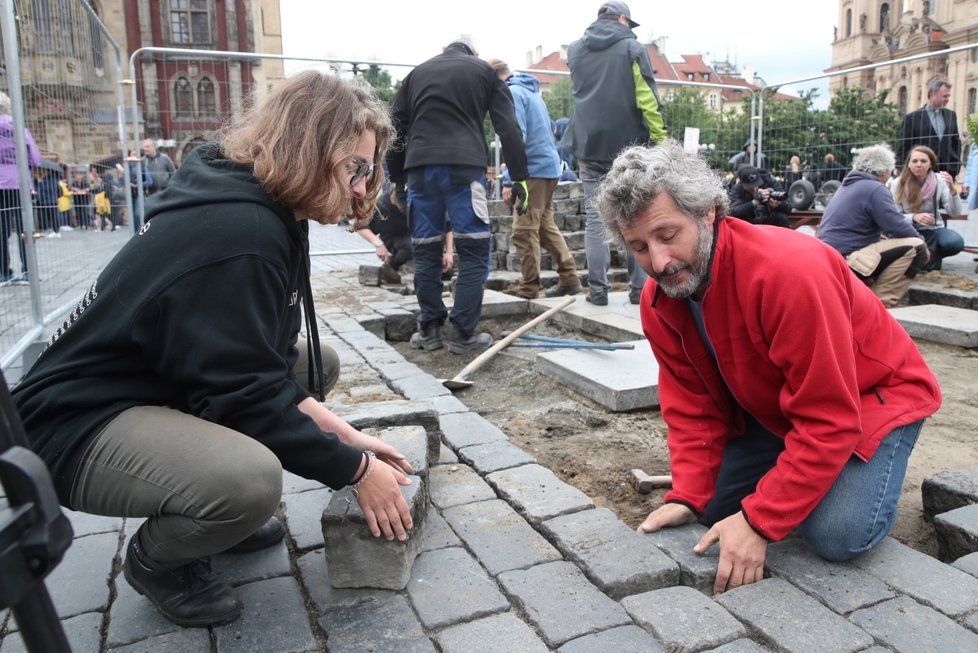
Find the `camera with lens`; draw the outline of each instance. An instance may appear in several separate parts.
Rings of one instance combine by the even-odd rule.
[[[767,197],[765,197],[764,190],[757,190],[754,195],[754,200],[760,203],[765,203],[770,200],[782,201],[788,197],[788,191],[779,191],[771,189],[767,189]]]

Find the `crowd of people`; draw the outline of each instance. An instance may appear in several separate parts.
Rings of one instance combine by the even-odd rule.
[[[717,593],[762,579],[767,545],[796,532],[820,557],[846,561],[875,547],[892,528],[907,462],[925,420],[941,405],[940,388],[909,336],[886,309],[899,302],[911,277],[961,250],[961,239],[938,223],[940,212],[961,212],[952,149],[957,120],[942,106],[908,114],[900,161],[885,144],[857,152],[851,171],[825,164],[841,184],[815,238],[789,229],[784,189],[748,140],[730,180],[665,136],[665,115],[646,50],[631,31],[638,26],[625,2],[609,0],[567,52],[576,109],[567,122],[551,124],[534,78],[511,71],[504,60],[483,61],[471,40],[462,36],[406,75],[389,110],[364,85],[312,70],[293,75],[231,123],[214,142],[199,146],[177,167],[149,141],[128,156],[130,188],[119,187],[123,164],[98,177],[36,178],[36,187],[58,209],[51,227],[115,228],[114,198],[144,191],[156,197],[132,217],[136,233],[109,263],[12,393],[32,446],[50,468],[60,502],[77,511],[146,519],[126,543],[123,577],[175,624],[199,627],[231,622],[243,612],[235,590],[209,569],[212,553],[253,551],[281,542],[286,530],[273,515],[280,501],[283,468],[336,489],[351,486],[373,537],[404,541],[414,526],[399,486],[410,484],[411,467],[397,449],[354,428],[322,403],[340,374],[338,354],[320,340],[310,279],[308,223],[335,224],[347,219],[374,248],[391,283],[412,260],[419,326],[409,345],[426,355],[446,346],[454,354],[475,353],[493,342],[479,324],[491,253],[484,123],[487,114],[500,138],[509,174],[515,248],[522,264],[518,295],[539,296],[541,247],[557,262],[559,282],[547,296],[575,295],[585,290],[552,213],[557,180],[575,163],[584,187],[588,303],[608,304],[609,237],[627,252],[630,295],[659,366],[659,397],[668,432],[672,488],[639,528],[642,533],[698,521],[709,528],[694,550],[719,546]],[[5,233],[15,228],[16,186],[7,167],[0,167]],[[451,310],[443,300],[443,277],[459,261]],[[31,139],[30,165],[45,169]],[[939,104],[950,84],[931,84]],[[0,127],[12,128],[0,96]],[[886,184],[899,163],[903,169],[891,191]],[[14,275],[5,241],[3,273]],[[108,193],[108,215],[93,198]]]

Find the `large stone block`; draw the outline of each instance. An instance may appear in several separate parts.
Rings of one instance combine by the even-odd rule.
[[[928,305],[912,306],[891,309],[890,312],[912,337],[965,347],[978,347],[978,311],[941,305],[929,304]]]
[[[375,588],[401,590],[407,586],[414,561],[422,550],[428,505],[427,486],[419,476],[411,476],[411,485],[399,487],[412,515],[413,527],[406,541],[389,541],[382,537],[374,537],[370,532],[363,512],[349,487],[335,493],[322,516],[322,526],[332,586],[336,588]]]
[[[952,562],[962,557],[972,553],[978,552],[978,503],[939,514],[934,517],[934,525],[938,542],[938,558],[945,562]]]
[[[969,505],[978,503],[978,471],[964,468],[954,468],[925,478],[921,488],[924,518],[928,521],[932,520],[935,515]]]
[[[403,454],[412,467],[414,474],[427,480],[429,466],[428,447],[428,436],[423,427],[416,425],[405,426],[390,427],[379,429],[365,429],[364,433],[376,437],[385,443],[395,447],[399,452]]]
[[[415,402],[395,400],[360,404],[344,407],[337,407],[334,412],[347,421],[350,425],[359,430],[367,428],[379,428],[393,426],[419,425],[425,429],[428,437],[428,460],[437,460],[441,442],[442,432],[438,412],[426,401]]]
[[[360,284],[370,286],[380,286],[382,278],[381,275],[380,265],[366,264],[361,264],[359,267],[358,279]]]

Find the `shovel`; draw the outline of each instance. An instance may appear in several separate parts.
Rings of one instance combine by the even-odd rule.
[[[562,303],[555,306],[518,328],[485,351],[472,361],[451,379],[440,379],[441,384],[451,390],[463,389],[472,386],[473,382],[466,380],[467,376],[475,371],[522,334],[575,302],[576,297],[568,297]]]

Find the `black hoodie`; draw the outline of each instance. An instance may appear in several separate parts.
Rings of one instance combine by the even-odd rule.
[[[233,164],[212,144],[198,147],[179,169],[168,188],[147,204],[147,222],[108,265],[13,393],[32,446],[50,468],[61,500],[67,506],[77,466],[96,434],[115,416],[133,406],[168,406],[249,435],[270,448],[288,470],[338,489],[348,483],[361,463],[361,452],[340,442],[335,434],[322,432],[296,405],[309,395],[290,372],[297,358],[296,341],[301,319],[300,299],[309,298],[307,223],[298,223],[292,211],[266,195],[249,168]]]

